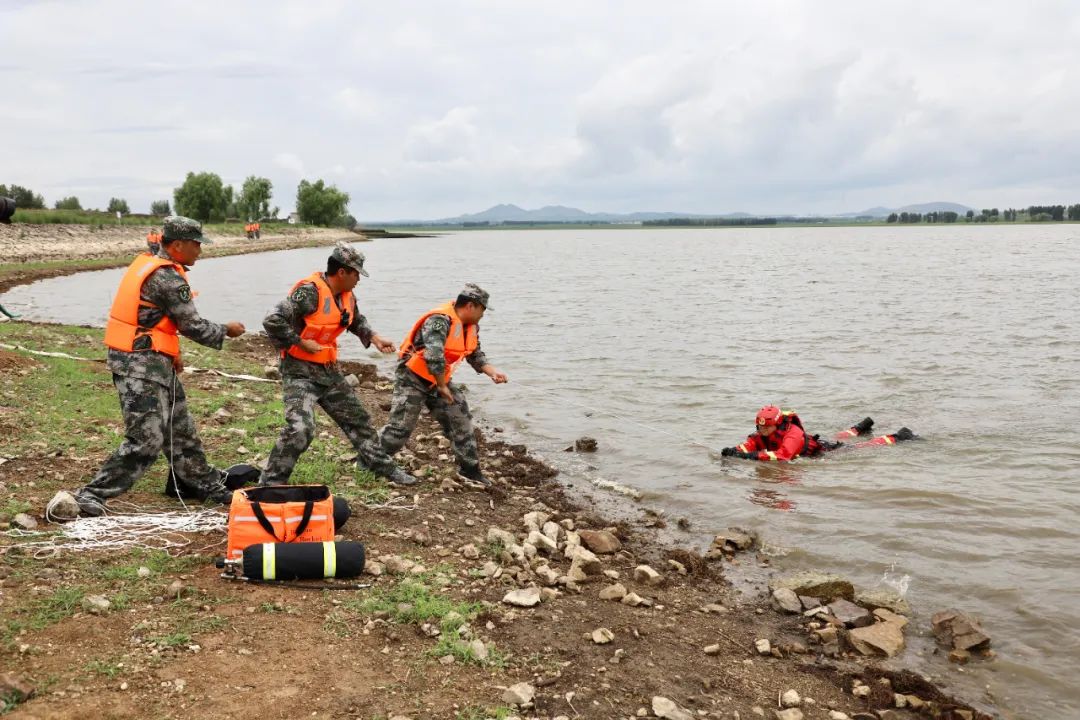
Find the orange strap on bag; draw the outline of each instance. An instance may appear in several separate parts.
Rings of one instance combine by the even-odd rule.
[[[333,498],[328,487],[321,485],[279,485],[257,487],[238,490],[233,495],[229,513],[227,559],[242,558],[244,549],[251,545],[263,543],[314,542],[330,542],[334,540],[335,530],[333,511]]]

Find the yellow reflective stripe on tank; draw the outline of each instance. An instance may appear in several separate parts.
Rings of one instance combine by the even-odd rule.
[[[336,544],[332,541],[323,541],[323,548],[324,577],[330,578],[336,576]]]
[[[890,444],[895,444],[896,441],[894,437],[890,436],[884,436],[885,442],[887,444],[892,445]]]
[[[745,444],[741,444],[737,446],[737,449],[741,452],[747,452],[748,450],[747,446]]]
[[[276,543],[263,543],[263,568],[262,579],[267,580],[272,580],[276,578]]]
[[[770,451],[766,451],[766,454],[771,461],[777,461],[777,457],[775,453],[775,452]]]

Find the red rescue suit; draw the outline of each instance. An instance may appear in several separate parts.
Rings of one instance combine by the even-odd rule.
[[[748,436],[747,440],[736,448],[739,452],[756,453],[755,460],[764,461],[778,461],[789,462],[801,456],[812,457],[821,454],[825,448],[817,438],[806,433],[798,416],[793,412],[784,412],[782,420],[774,432],[765,437],[756,432]]]

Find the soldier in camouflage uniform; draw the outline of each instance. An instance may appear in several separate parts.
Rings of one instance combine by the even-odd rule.
[[[119,396],[125,427],[125,440],[100,469],[92,481],[74,494],[84,514],[102,515],[105,501],[126,492],[145,472],[164,450],[171,467],[172,480],[189,496],[225,503],[231,499],[231,492],[224,485],[225,473],[209,465],[186,404],[186,394],[177,374],[183,371],[177,343],[173,356],[155,349],[153,332],[166,318],[176,326],[171,335],[178,333],[205,346],[220,349],[226,336],[237,337],[246,330],[241,323],[232,322],[221,325],[201,318],[192,301],[192,290],[176,266],[191,267],[199,257],[202,244],[212,242],[202,234],[200,222],[180,216],[165,218],[162,243],[156,257],[170,261],[157,268],[151,266],[138,292],[137,325],[128,351],[115,348],[110,338],[120,297],[129,278],[125,276],[106,331],[106,341],[110,346],[106,360]],[[127,272],[137,271],[136,264],[149,262],[149,255],[140,255]]]
[[[467,400],[460,387],[449,382],[454,366],[464,358],[477,373],[485,374],[498,384],[507,382],[508,377],[489,363],[479,343],[478,324],[488,306],[490,294],[471,282],[465,285],[456,300],[433,310],[421,317],[402,343],[401,360],[396,370],[392,404],[388,422],[380,431],[379,437],[385,451],[392,455],[403,447],[414,430],[422,407],[426,406],[451,442],[461,478],[486,486],[491,483],[481,472],[477,447]]]
[[[415,483],[415,478],[399,468],[381,448],[369,416],[337,365],[337,337],[346,331],[357,336],[365,348],[373,345],[384,354],[395,351],[393,343],[374,333],[365,316],[359,313],[352,292],[362,274],[367,277],[363,254],[344,243],[339,243],[328,260],[326,273],[316,273],[297,283],[288,297],[282,301],[265,317],[263,325],[272,342],[281,352],[280,370],[282,376],[286,423],[270,456],[261,480],[263,485],[286,484],[300,456],[308,447],[315,434],[314,410],[317,403],[335,421],[356,450],[360,464],[397,484],[408,485]]]

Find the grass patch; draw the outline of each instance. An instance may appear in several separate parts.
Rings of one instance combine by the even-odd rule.
[[[437,621],[444,632],[455,632],[463,624],[478,615],[482,608],[481,603],[469,602],[458,602],[447,596],[440,594],[427,584],[428,577],[405,578],[391,588],[378,588],[367,598],[357,601],[348,601],[342,605],[364,614],[386,613],[392,622],[404,624],[418,624]]]
[[[146,581],[157,576],[183,573],[207,562],[206,557],[190,555],[174,557],[161,550],[150,550],[138,548],[127,554],[124,562],[100,568],[95,575],[107,581],[126,583]],[[138,574],[139,567],[147,567],[151,572],[150,578],[140,578]]]
[[[4,516],[13,517],[21,513],[29,512],[33,507],[31,503],[24,501],[13,499],[9,499],[5,505],[0,510],[0,516]]]
[[[76,586],[56,590],[48,596],[32,599],[25,607],[15,611],[13,615],[24,616],[25,619],[8,619],[3,632],[4,645],[10,645],[19,634],[26,630],[42,630],[71,616],[78,610],[86,592],[84,588]]]
[[[455,713],[455,720],[505,720],[517,714],[516,709],[506,706],[489,707],[477,706],[469,706]]]
[[[98,659],[88,662],[84,668],[87,672],[113,679],[120,675],[124,670],[123,663]]]
[[[479,549],[480,554],[499,562],[506,549],[502,542],[497,540],[488,540]]]

